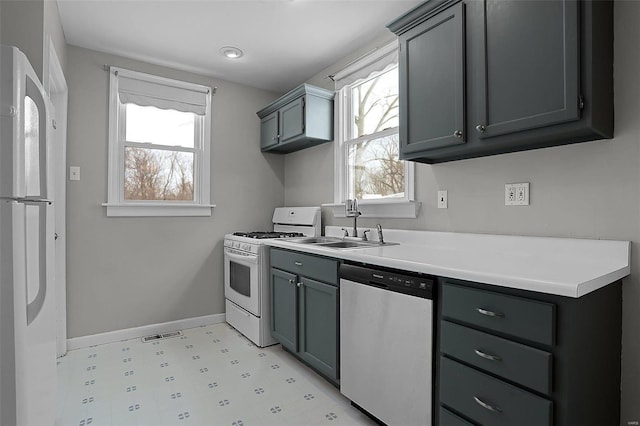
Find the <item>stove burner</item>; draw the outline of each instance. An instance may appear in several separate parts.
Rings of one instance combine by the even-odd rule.
[[[257,239],[271,239],[280,238],[301,237],[305,235],[299,232],[287,232],[255,231],[253,232],[234,232],[233,235],[238,236]]]

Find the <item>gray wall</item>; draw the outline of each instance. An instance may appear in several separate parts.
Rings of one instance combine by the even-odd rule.
[[[1,0],[0,5],[0,39],[3,44],[16,46],[25,53],[41,82],[46,71],[48,38],[50,37],[66,75],[66,42],[59,15],[57,1],[31,0]]]
[[[2,0],[0,3],[2,9],[0,31],[3,44],[16,46],[26,55],[39,78],[42,82],[43,70],[44,46],[43,42],[44,38],[44,0]]]
[[[416,164],[416,198],[423,203],[418,219],[379,220],[363,219],[358,222],[365,226],[373,226],[380,221],[385,227],[444,231],[629,240],[636,245],[640,240],[640,91],[640,57],[637,53],[637,44],[640,39],[640,2],[618,0],[615,4],[615,80],[616,138],[609,140],[433,165]],[[622,425],[640,420],[640,283],[640,250],[632,249],[632,275],[623,281]],[[333,201],[333,145],[326,144],[286,156],[285,164],[285,201],[286,205],[327,203]],[[504,184],[509,182],[531,182],[531,205],[527,207],[504,207]],[[436,206],[436,192],[439,188],[448,190],[449,206],[448,210],[438,210]],[[323,214],[324,224],[344,225],[350,222],[344,219],[334,219],[326,209]],[[317,75],[310,82],[327,86],[323,77],[339,68],[339,65]]]
[[[258,148],[259,128],[256,112],[278,95],[249,87],[75,47],[68,46],[69,122],[68,165],[81,166],[81,180],[67,182],[68,288],[68,334],[73,337],[224,312],[223,281],[223,234],[236,230],[265,229],[270,226],[272,208],[283,205],[283,157],[262,154]],[[108,111],[108,73],[103,70],[103,63],[167,77],[218,87],[212,103],[212,203],[217,205],[210,218],[107,218],[101,203],[106,202],[107,187]]]

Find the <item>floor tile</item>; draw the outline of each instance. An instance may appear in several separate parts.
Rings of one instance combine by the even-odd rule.
[[[224,323],[185,330],[182,336],[146,343],[136,339],[71,351],[58,361],[58,393],[57,426],[160,426],[200,426],[227,425],[231,426],[342,425],[373,425],[372,421],[350,405],[337,389],[277,345],[266,348],[259,348],[230,326]]]

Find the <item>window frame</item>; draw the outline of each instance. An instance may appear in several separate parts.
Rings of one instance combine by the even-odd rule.
[[[216,206],[210,203],[211,197],[211,99],[212,91],[209,87],[110,66],[109,114],[108,202],[103,204],[107,210],[107,216],[119,217],[124,216],[211,216],[211,209]],[[194,114],[194,148],[127,141],[125,137],[126,127],[126,104],[121,102],[119,96],[119,81],[120,76],[169,87],[205,93],[205,115]],[[135,147],[168,151],[192,152],[194,156],[193,173],[194,197],[193,201],[171,200],[126,200],[124,193],[125,167],[125,147]]]
[[[357,85],[373,78],[398,66],[397,60],[393,66],[381,64],[382,69],[371,73],[363,78],[359,78],[336,91],[335,114],[334,169],[334,203],[327,205],[332,208],[335,217],[345,217],[345,201],[349,195],[349,178],[348,150],[351,145],[367,140],[397,134],[399,140],[399,127],[388,128],[375,133],[366,135],[356,138],[351,138],[352,132],[353,103],[351,97],[351,89]],[[363,217],[398,218],[417,218],[421,203],[414,201],[415,189],[415,163],[410,161],[403,161],[405,169],[404,175],[405,185],[404,197],[369,199],[358,199],[358,205]],[[363,69],[369,69],[390,55],[398,55],[398,42],[392,42],[376,50],[351,64],[335,75],[336,80],[350,76]]]

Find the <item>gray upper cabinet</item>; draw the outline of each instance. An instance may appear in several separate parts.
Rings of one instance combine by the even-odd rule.
[[[306,84],[303,84],[279,98],[271,104],[257,113],[261,121],[261,129],[260,144],[261,150],[277,153],[288,153],[333,140],[333,104],[334,92]]]
[[[401,65],[400,90],[401,148],[404,155],[440,147],[464,143],[464,83],[465,79],[463,38],[464,30],[463,4],[459,3],[443,12],[434,16],[400,36],[401,50],[400,61]],[[423,96],[428,92],[431,96]]]
[[[278,144],[278,127],[279,111],[275,111],[261,119],[261,127],[260,144],[262,151],[267,150],[273,146]]]
[[[613,8],[612,1],[556,0],[429,0],[387,26],[399,36],[401,52],[400,59],[401,115],[400,119],[401,159],[433,163],[574,143],[613,137]]]
[[[479,132],[481,139],[579,119],[579,115],[578,13],[578,3],[574,0],[552,1],[520,1],[486,0],[484,14],[479,14],[482,18],[475,27],[480,48],[469,67],[477,73],[475,88],[479,94],[477,110],[479,121],[472,130]]]

